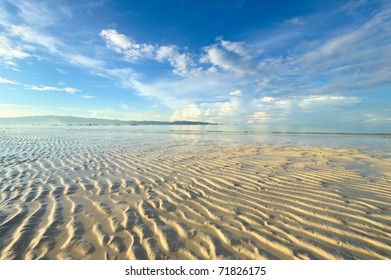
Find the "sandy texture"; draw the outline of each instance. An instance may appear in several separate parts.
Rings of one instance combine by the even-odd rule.
[[[357,149],[303,147],[295,145],[255,145],[218,142],[179,141],[138,149],[126,142],[112,143],[103,140],[53,136],[13,135],[3,133],[0,140],[0,259],[391,259],[391,160],[389,152],[364,152]]]

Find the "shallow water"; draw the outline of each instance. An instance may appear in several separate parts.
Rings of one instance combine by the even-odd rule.
[[[390,189],[390,135],[272,133],[253,131],[216,131],[214,127],[146,127],[52,127],[6,128],[0,129],[0,259],[330,259],[387,259],[391,258]]]
[[[0,132],[8,134],[41,135],[67,137],[79,137],[92,140],[97,139],[115,142],[129,141],[133,145],[140,147],[159,145],[173,141],[189,140],[200,141],[235,142],[253,144],[287,144],[287,143],[304,146],[340,147],[357,148],[368,150],[382,150],[386,152],[391,151],[391,133],[344,133],[340,132],[336,133],[298,132],[267,132],[257,130],[253,127],[219,126],[172,126],[168,125],[156,126],[146,125],[148,126],[95,126],[91,127],[81,126],[41,127],[14,127],[0,128]]]

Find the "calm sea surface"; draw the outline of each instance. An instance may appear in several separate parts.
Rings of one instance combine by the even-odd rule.
[[[165,125],[157,126],[149,125],[145,126],[51,126],[45,127],[41,126],[29,127],[6,127],[0,128],[0,140],[7,136],[17,136],[28,135],[33,136],[66,137],[108,141],[114,143],[121,143],[125,141],[131,145],[142,147],[161,145],[174,141],[214,141],[222,143],[227,142],[225,141],[252,144],[291,144],[307,146],[343,147],[367,149],[368,150],[376,150],[391,151],[391,133],[332,133],[300,132],[287,132],[259,131],[253,127],[224,126],[220,125],[196,126],[197,125],[185,126],[175,126]]]

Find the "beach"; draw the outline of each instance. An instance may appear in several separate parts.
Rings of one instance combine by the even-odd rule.
[[[55,130],[3,130],[0,134],[0,259],[201,259],[286,259],[391,259],[391,150],[365,149],[348,145],[309,145],[286,141],[238,141],[226,140],[221,136],[195,137],[182,132],[170,138],[160,133],[100,131],[86,129],[82,131],[59,128]]]

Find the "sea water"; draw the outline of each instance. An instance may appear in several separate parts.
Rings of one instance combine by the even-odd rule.
[[[123,125],[119,126],[39,126],[17,127],[6,127],[0,128],[1,137],[3,142],[5,135],[17,135],[21,137],[25,135],[78,138],[89,141],[105,141],[109,143],[121,143],[125,142],[136,147],[161,146],[163,147],[171,142],[184,141],[194,141],[198,142],[207,141],[213,141],[222,145],[228,142],[233,142],[249,144],[289,144],[303,146],[339,147],[358,148],[368,150],[376,150],[391,151],[391,133],[345,132],[287,131],[266,131],[253,126],[198,125],[149,125],[127,126]]]

